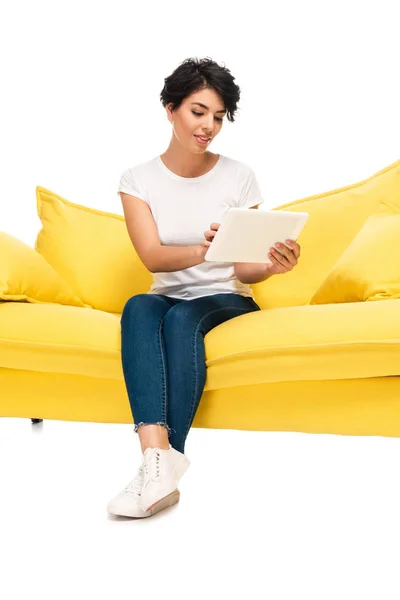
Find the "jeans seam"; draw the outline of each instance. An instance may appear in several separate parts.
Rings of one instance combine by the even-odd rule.
[[[217,312],[228,309],[233,310],[231,309],[235,307],[221,307],[211,311],[202,317],[199,321],[194,332],[193,338],[193,342],[192,359],[194,356],[194,365],[198,364],[197,363],[197,355],[196,338],[199,327],[204,319]],[[184,440],[187,437],[193,417],[195,400],[196,391],[197,383],[197,370],[195,367],[195,373],[194,384],[192,388],[192,401],[191,406],[190,417],[188,420],[188,425],[186,431],[184,435]],[[234,309],[243,312],[249,312],[249,308],[236,308]]]
[[[162,347],[161,332],[163,323],[165,318],[168,313],[168,310],[162,318],[159,325],[158,337],[159,339],[159,349],[161,356],[162,367],[163,375],[163,385],[162,383],[163,391],[163,401],[162,410],[163,412],[162,417],[164,422],[166,423],[167,415],[167,409],[166,405],[167,399],[166,400],[167,392],[166,370],[165,367],[164,356]]]
[[[161,356],[162,372],[162,391],[163,395],[162,410],[162,421],[155,424],[165,424],[169,434],[171,430],[168,425],[166,417],[167,413],[166,404],[166,388],[167,384],[166,379],[166,373],[164,360],[164,356],[162,348],[162,344],[161,335],[162,325],[167,314],[167,312],[161,319],[158,328],[159,355]],[[135,427],[136,432],[141,425],[147,424],[143,422],[139,422]]]

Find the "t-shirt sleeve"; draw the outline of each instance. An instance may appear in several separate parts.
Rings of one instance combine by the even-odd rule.
[[[264,202],[260,190],[256,177],[253,170],[249,166],[246,170],[245,175],[241,183],[241,190],[240,194],[238,208],[249,208],[260,204]]]
[[[117,193],[122,192],[132,195],[139,198],[143,200],[148,204],[148,201],[136,177],[135,177],[130,169],[123,172],[120,178],[119,184],[118,188]]]

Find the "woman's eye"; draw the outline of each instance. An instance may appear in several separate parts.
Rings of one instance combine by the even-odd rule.
[[[202,116],[203,114],[204,113],[199,113],[194,111],[190,111],[195,115],[198,116]],[[222,122],[223,120],[223,118],[221,118],[215,117],[217,121],[218,121]]]

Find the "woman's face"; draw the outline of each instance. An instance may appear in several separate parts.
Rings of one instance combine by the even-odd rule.
[[[185,99],[180,106],[175,112],[171,112],[171,105],[166,105],[168,118],[173,124],[173,133],[181,144],[193,152],[200,153],[204,153],[208,148],[212,141],[220,131],[222,126],[223,118],[226,112],[222,98],[212,89],[207,88],[194,93]],[[211,138],[207,143],[202,143],[197,140],[196,136]]]

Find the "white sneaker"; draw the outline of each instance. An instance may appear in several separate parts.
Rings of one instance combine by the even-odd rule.
[[[142,518],[149,517],[167,507],[177,503],[180,497],[180,490],[175,490],[165,501],[158,504],[152,509],[144,512],[140,505],[141,492],[143,487],[144,477],[143,462],[137,474],[133,480],[125,487],[123,491],[108,503],[107,510],[112,515]]]
[[[190,465],[188,458],[183,454],[170,446],[169,450],[157,448],[147,448],[144,453],[143,467],[144,473],[144,480],[139,501],[140,506],[145,513],[152,511],[160,505],[162,506],[166,503],[169,503],[174,496],[179,491],[177,487],[180,479]]]

